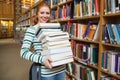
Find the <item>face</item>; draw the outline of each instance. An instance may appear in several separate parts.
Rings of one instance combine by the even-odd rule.
[[[38,22],[43,23],[49,22],[48,21],[50,17],[50,9],[46,6],[44,6],[40,8],[38,12]]]

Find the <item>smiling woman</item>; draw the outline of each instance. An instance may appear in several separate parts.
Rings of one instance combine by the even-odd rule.
[[[39,10],[37,12],[38,18],[38,22],[45,23],[49,21],[50,17],[50,8],[48,7],[44,4],[40,6],[38,6]]]
[[[37,36],[35,34],[36,27],[37,28],[39,27],[39,23],[48,23],[50,18],[51,12],[51,10],[49,6],[45,1],[46,0],[42,0],[44,1],[41,1],[39,5],[37,7],[36,16],[35,25],[32,27],[30,27],[28,28],[24,37],[23,43],[21,48],[21,52],[20,53],[21,57],[27,60],[31,61],[35,63],[41,64],[41,70],[39,70],[38,68],[36,69],[42,72],[41,73],[41,79],[37,79],[40,80],[65,80],[66,74],[65,75],[66,65],[61,65],[56,67],[52,67],[51,62],[51,58],[47,56],[41,55],[42,47],[42,43],[38,42],[36,42],[37,40]],[[31,47],[32,45],[33,49],[31,51]],[[37,80],[36,78],[33,80]]]
[[[41,1],[41,5],[40,3],[37,7],[36,15],[36,19],[34,21],[35,25],[36,24],[39,22],[44,23],[49,22],[50,17],[51,13],[50,7],[46,4],[43,4]]]

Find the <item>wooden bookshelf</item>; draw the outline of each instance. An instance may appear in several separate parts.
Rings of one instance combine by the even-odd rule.
[[[112,50],[120,51],[119,48],[120,50],[120,45],[116,44],[104,43],[102,42],[102,38],[103,32],[102,34],[103,29],[103,25],[105,24],[112,23],[110,24],[115,23],[120,24],[120,12],[105,14],[105,4],[106,6],[105,1],[107,0],[100,0],[100,11],[99,15],[87,16],[83,16],[75,17],[67,19],[68,18],[64,19],[59,19],[58,16],[56,18],[56,19],[50,21],[53,22],[58,22],[62,24],[64,24],[68,22],[69,21],[75,23],[83,23],[81,24],[85,23],[85,24],[89,22],[90,21],[96,22],[99,23],[99,31],[100,29],[99,36],[99,40],[97,41],[92,41],[83,39],[75,38],[76,37],[72,38],[71,37],[71,41],[75,41],[79,43],[79,42],[81,43],[94,44],[98,46],[98,56],[97,60],[98,60],[97,66],[92,65],[88,64],[84,66],[97,70],[97,76],[96,80],[100,80],[101,78],[101,76],[106,75],[110,76],[117,79],[118,80],[120,79],[120,75],[109,73],[111,72],[106,72],[106,71],[102,69],[102,55],[103,51],[109,50],[113,51]],[[74,0],[69,0],[65,2],[57,3],[56,5],[52,5],[51,10],[57,9],[56,10],[58,11],[60,8],[61,7],[64,5],[68,4],[69,5],[70,3],[74,3]],[[35,4],[30,10],[31,13],[32,8],[36,7],[39,3],[39,2]],[[73,74],[72,76],[74,76],[73,78],[77,79],[75,77]],[[57,16],[58,14],[59,16],[59,12],[57,12]],[[31,16],[30,21],[32,18]],[[79,60],[77,59],[76,59],[74,60]],[[69,74],[71,75],[71,73]]]

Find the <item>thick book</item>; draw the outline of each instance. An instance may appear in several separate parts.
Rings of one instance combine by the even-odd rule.
[[[63,31],[58,31],[57,29],[56,32],[54,28],[52,32],[52,29],[51,31],[47,31],[41,32],[41,30],[37,37],[37,41],[41,41],[46,35],[51,34],[56,34],[57,32],[57,34],[62,32]]]
[[[103,28],[102,31],[103,29],[102,34],[102,42],[105,43],[110,43],[110,40],[107,28],[107,27],[106,23],[104,26],[103,24]]]
[[[112,44],[117,44],[115,42],[115,38],[114,34],[112,30],[111,24],[107,24],[107,28],[110,40],[111,45]]]
[[[49,44],[51,45],[47,44],[49,45],[45,44],[44,46],[44,43],[42,47],[43,49],[44,50],[51,49],[63,47],[70,47],[70,41],[69,43],[65,42],[67,43],[56,44],[58,43],[54,44]],[[52,40],[52,42],[53,42],[53,41]]]
[[[51,29],[60,28],[60,23],[40,23],[35,26],[37,26],[35,30],[35,34],[38,35],[41,29]]]
[[[57,61],[52,62],[51,64],[53,67],[65,64],[67,64],[74,61],[73,58],[67,58],[69,59],[65,59]]]
[[[54,42],[56,41],[50,41],[43,44],[42,43],[42,47],[49,46],[54,46],[58,45],[58,47],[60,43],[61,45],[66,44],[70,44],[69,40],[57,40],[59,41]]]
[[[90,26],[90,31],[88,35],[86,35],[86,37],[88,40],[92,40],[97,29],[97,25],[94,25],[94,24]]]
[[[71,51],[72,53],[71,47],[70,46],[66,47],[67,46],[64,47],[56,48],[45,50],[41,52],[41,55],[45,55],[50,54],[48,55],[55,54],[56,54],[64,52]]]
[[[41,42],[44,43],[50,41],[55,41],[68,39],[67,40],[69,39],[69,34],[66,32],[60,32],[62,33],[57,33],[45,35],[44,38],[42,38]]]
[[[118,43],[116,44],[120,44],[120,36],[118,30],[117,31],[118,24],[111,24],[112,30],[113,28],[113,33],[115,36],[115,41]]]
[[[54,62],[66,59],[71,58],[73,58],[72,52],[70,51],[66,51],[68,52],[64,52],[56,54],[50,54],[52,55],[47,54],[44,56],[49,56],[51,58],[52,62]]]

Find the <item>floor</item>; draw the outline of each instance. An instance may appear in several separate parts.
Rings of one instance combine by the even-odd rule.
[[[21,58],[19,53],[20,51],[21,46],[16,40],[12,39],[0,39],[0,80],[29,80],[29,70],[31,63],[31,62]]]

